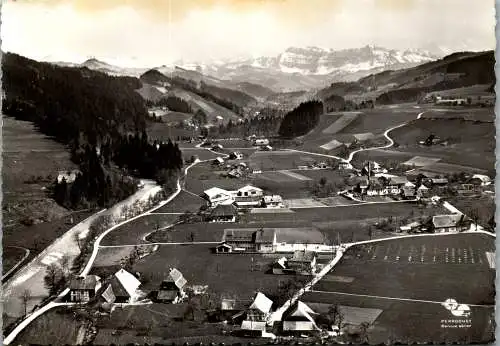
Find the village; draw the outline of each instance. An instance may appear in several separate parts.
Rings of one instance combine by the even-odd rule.
[[[294,213],[290,200],[266,188],[260,188],[249,183],[252,177],[265,175],[266,171],[251,168],[253,163],[242,151],[227,149],[216,141],[208,143],[204,139],[198,146],[212,153],[217,157],[208,161],[206,167],[223,180],[233,181],[234,190],[213,185],[199,194],[199,209],[191,211],[200,217],[185,226],[216,225],[220,238],[204,248],[208,256],[223,256],[220,261],[234,261],[236,256],[251,257],[251,272],[259,271],[278,278],[296,278],[285,280],[277,279],[279,295],[271,294],[271,298],[266,295],[274,290],[258,290],[251,296],[219,295],[217,299],[209,298],[211,304],[205,307],[208,320],[222,322],[228,327],[222,332],[241,337],[284,339],[291,337],[318,338],[341,337],[345,333],[363,338],[372,322],[362,321],[356,326],[348,323],[352,317],[348,312],[341,312],[336,304],[314,310],[319,304],[304,302],[296,293],[311,287],[309,280],[322,277],[350,246],[349,241],[342,241],[339,233],[330,237],[313,222],[283,222],[280,228],[266,222],[254,226],[248,217],[254,215],[269,215],[272,221],[279,215]],[[475,220],[461,213],[448,203],[443,203],[441,199],[451,195],[467,195],[492,190],[491,178],[483,174],[464,174],[442,175],[427,167],[415,168],[421,157],[416,157],[403,164],[406,170],[396,174],[375,161],[367,161],[358,169],[346,161],[316,160],[289,168],[286,172],[319,172],[327,177],[330,172],[339,172],[348,178],[349,185],[331,193],[332,198],[343,200],[347,206],[383,203],[402,203],[431,209],[423,214],[403,218],[397,223],[389,223],[383,218],[367,227],[370,240],[374,229],[378,230],[379,236],[446,233],[450,234],[476,230]],[[207,296],[210,284],[196,279],[192,284],[183,273],[183,265],[168,268],[164,277],[144,285],[142,272],[132,270],[134,266],[123,264],[130,261],[130,256],[120,260],[121,268],[102,277],[92,274],[71,279],[67,293],[59,299],[70,304],[86,305],[101,313],[113,315],[113,311],[127,307],[161,304],[186,305],[195,319],[191,301]],[[268,138],[247,138],[253,151],[272,152]],[[150,250],[142,254],[135,249],[134,262],[150,256]],[[58,179],[72,180],[75,172],[61,172]],[[192,231],[190,243],[196,244]],[[297,282],[304,282],[302,288]]]

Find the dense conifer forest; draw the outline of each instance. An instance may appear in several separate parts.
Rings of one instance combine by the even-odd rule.
[[[291,138],[303,135],[312,130],[319,122],[320,116],[323,112],[323,103],[319,101],[308,101],[303,103],[285,115],[279,129],[279,135],[285,138]]]

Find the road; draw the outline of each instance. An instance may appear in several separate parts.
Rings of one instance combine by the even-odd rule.
[[[30,250],[26,248],[22,247],[14,246],[8,246],[8,247],[21,249],[25,251],[25,253],[22,259],[21,259],[10,269],[4,274],[2,276],[2,281],[7,277],[14,271],[22,264],[23,264],[25,260],[29,257],[30,253]]]
[[[60,261],[63,256],[67,256],[72,261],[79,253],[79,247],[75,240],[75,235],[84,236],[87,232],[92,222],[100,215],[111,215],[115,217],[119,216],[124,205],[132,206],[136,201],[146,200],[153,193],[158,192],[158,186],[153,182],[148,180],[144,180],[144,187],[125,200],[118,203],[109,209],[97,213],[77,224],[56,240],[30,262],[22,268],[7,281],[2,285],[3,291],[2,299],[3,305],[3,312],[7,319],[7,323],[23,315],[24,309],[23,305],[19,297],[20,293],[27,289],[31,291],[32,297],[28,303],[28,312],[48,296],[48,292],[44,284],[44,277],[47,266]]]

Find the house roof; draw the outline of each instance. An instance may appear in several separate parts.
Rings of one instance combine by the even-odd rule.
[[[96,286],[99,278],[97,276],[93,275],[87,275],[89,276],[82,277],[78,277],[71,280],[69,289],[73,290],[86,290],[95,289]]]
[[[250,242],[253,241],[254,237],[255,230],[241,229],[225,229],[223,234],[222,241],[222,242],[241,241],[246,241]]]
[[[255,309],[260,311],[264,313],[269,313],[271,309],[273,302],[272,300],[271,300],[261,292],[258,292],[254,300],[250,306],[249,309]]]
[[[269,196],[264,196],[263,198],[265,203],[280,203],[284,201],[280,195],[271,195]]]
[[[448,179],[446,178],[433,178],[431,179],[430,179],[433,184],[446,184],[448,183]]]
[[[211,215],[212,216],[235,216],[236,214],[236,208],[231,204],[219,204],[212,210]]]
[[[452,214],[448,215],[439,215],[433,216],[432,221],[434,227],[439,228],[452,227],[456,227],[459,221],[463,219],[465,215],[461,214]]]
[[[391,177],[389,180],[389,184],[398,185],[402,185],[408,183],[408,179],[405,177],[401,177],[397,176],[395,177]]]
[[[422,185],[419,186],[418,190],[429,190],[429,188],[422,184]]]
[[[243,187],[239,189],[238,188],[238,192],[245,192],[254,191],[258,191],[262,192],[263,190],[257,187],[255,187],[251,185],[247,185]]]
[[[416,192],[414,188],[413,187],[409,187],[405,186],[402,188],[404,196],[411,197],[411,196],[415,196]]]
[[[282,319],[285,320],[307,320],[313,323],[315,323],[314,317],[312,316],[317,314],[308,306],[304,303],[300,301],[298,301],[292,305],[284,314]]]
[[[139,280],[134,276],[130,273],[124,270],[125,269],[121,269],[114,274],[114,278],[116,278],[121,286],[126,292],[128,295],[132,297],[135,293],[138,288],[141,284]],[[116,296],[116,294],[115,287],[113,287],[113,290]]]
[[[218,195],[221,194],[228,195],[229,197],[230,193],[230,192],[226,190],[217,187],[213,187],[209,189],[204,191],[204,194],[208,196],[209,198],[213,198]]]
[[[490,182],[491,180],[491,178],[489,176],[480,174],[474,174],[472,177],[472,179],[479,179],[484,182]]]
[[[285,269],[286,267],[287,258],[286,257],[282,257],[279,259],[274,263],[275,267]]]
[[[262,228],[255,232],[255,243],[273,243],[275,238],[275,229],[269,228]]]
[[[105,290],[102,294],[102,297],[109,303],[113,303],[116,299],[116,297],[112,288],[112,284],[109,284]]]
[[[168,278],[164,281],[169,282],[173,282],[176,286],[177,288],[182,289],[187,283],[187,281],[179,270],[172,268],[169,273]]]
[[[276,243],[298,244],[324,244],[324,235],[318,230],[314,228],[306,228],[276,228]]]
[[[316,256],[317,255],[313,252],[309,251],[305,251],[299,250],[300,251],[295,251],[293,255],[294,256],[287,260],[290,262],[311,262]]]
[[[220,163],[223,163],[224,161],[224,159],[220,157],[218,157],[214,160]]]

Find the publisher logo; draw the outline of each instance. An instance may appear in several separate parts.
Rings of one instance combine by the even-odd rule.
[[[441,303],[444,308],[448,310],[451,315],[456,318],[447,319],[441,320],[441,328],[471,328],[471,320],[470,318],[471,314],[471,310],[469,306],[465,304],[460,304],[454,299],[449,298],[445,302]]]

